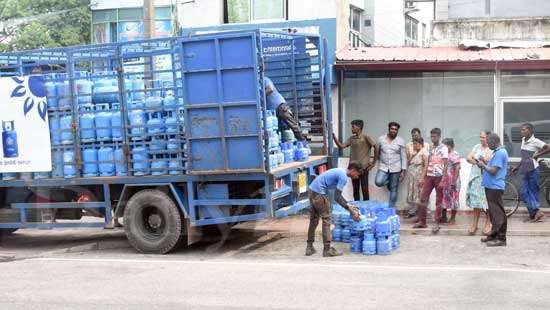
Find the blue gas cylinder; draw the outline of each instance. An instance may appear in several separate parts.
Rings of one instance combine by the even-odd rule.
[[[96,113],[94,121],[95,121],[96,133],[96,139],[99,141],[108,141],[112,139],[111,117],[111,113],[109,110],[109,104],[96,104]]]
[[[79,105],[92,104],[92,96],[93,82],[89,80],[89,76],[88,72],[82,71],[75,72],[75,77],[76,91]]]
[[[390,239],[387,237],[377,237],[376,245],[377,253],[377,254],[382,255],[387,255],[391,254],[392,247]]]
[[[284,160],[284,154],[279,150],[277,153],[278,157],[278,161],[279,165],[283,165],[285,163]]]
[[[278,124],[278,119],[275,111],[269,111],[270,113],[270,115],[268,116],[269,120],[267,121],[271,123],[270,127],[274,130],[277,131],[279,127]]]
[[[395,250],[398,248],[399,248],[399,236],[398,234],[394,234],[390,236],[390,238],[392,245],[392,249]]]
[[[167,135],[168,134],[176,134],[178,133],[178,129],[177,122],[178,120],[174,112],[170,111],[169,111],[165,120],[165,126]]]
[[[132,91],[133,91],[132,95],[132,99],[135,100],[139,101],[143,101],[145,97],[144,95],[144,91],[145,87],[144,84],[144,80],[140,78],[136,78],[131,80],[132,84]]]
[[[163,99],[163,103],[164,109],[172,109],[176,107],[176,100],[173,94],[173,91],[169,90],[168,91],[167,90]]]
[[[122,141],[123,139],[123,133],[122,114],[120,110],[120,105],[117,101],[117,103],[113,103],[111,106],[111,118],[112,136],[112,140],[115,141]]]
[[[342,229],[342,241],[345,242],[350,242],[351,234],[351,232],[349,228],[346,228]]]
[[[350,238],[350,244],[351,252],[354,253],[361,253],[362,251],[362,244],[363,240],[362,238],[357,236],[354,236]]]
[[[124,82],[125,94],[126,102],[131,102],[133,99],[133,85],[132,80],[127,77],[124,77]]]
[[[309,156],[309,150],[306,145],[305,142],[301,141],[298,141],[296,144],[294,151],[295,153],[294,157],[295,161],[307,161]]]
[[[113,103],[119,101],[118,96],[118,84],[117,80],[115,76],[116,72],[108,71],[100,74],[95,80],[93,84],[93,94],[92,99],[94,103]]]
[[[366,255],[372,255],[376,254],[377,244],[376,245],[376,240],[373,234],[366,234],[364,235],[363,246],[363,254]]]
[[[54,150],[52,153],[52,177],[55,178],[59,178],[63,177],[64,173],[63,156],[63,152],[59,150]]]
[[[77,170],[76,169],[75,160],[75,156],[74,151],[70,150],[65,150],[63,153],[63,174],[65,178],[72,178],[76,177]]]
[[[114,151],[112,147],[104,146],[102,146],[98,151],[99,170],[100,176],[114,176],[115,174]]]
[[[60,134],[60,126],[59,117],[56,115],[50,114],[48,118],[49,125],[50,131],[51,144],[55,146],[55,145],[59,145],[61,141]]]
[[[269,165],[271,169],[275,169],[278,165],[278,158],[276,154],[272,153],[270,154],[269,155]]]
[[[168,174],[168,171],[166,170],[168,166],[168,162],[160,155],[154,155],[152,160],[151,167],[152,175],[163,175]]]
[[[94,177],[98,175],[98,153],[96,149],[94,148],[87,148],[82,151],[83,166],[83,170],[82,172],[84,177]]]
[[[80,117],[81,139],[82,142],[87,143],[94,142],[96,138],[96,131],[94,125],[95,124],[94,120],[95,118],[93,112],[93,105],[83,105],[82,108],[84,112]]]
[[[65,115],[61,117],[59,122],[60,126],[60,134],[61,144],[72,144],[73,142],[73,133],[72,124],[73,116],[69,114],[70,115]]]
[[[378,237],[386,237],[390,235],[391,233],[391,225],[389,220],[387,219],[383,219],[381,220],[377,220],[375,226],[375,230],[377,238]]]
[[[49,108],[56,108],[58,107],[58,103],[56,86],[56,82],[57,74],[51,74],[46,76],[46,81],[44,84],[46,95],[47,100],[47,104]]]
[[[132,140],[141,140],[145,138],[147,122],[147,116],[145,112],[143,110],[137,109],[138,110],[133,110],[130,112],[129,123],[130,121]]]
[[[161,98],[159,92],[155,91],[151,91],[153,92],[149,92],[148,96],[145,100],[145,106],[147,109],[158,110],[162,107],[162,96]]]
[[[291,143],[285,142],[281,144],[282,151],[284,158],[284,163],[290,163],[294,161],[294,151]]]
[[[163,120],[160,112],[149,113],[149,119],[147,122],[147,133],[151,135],[160,134],[164,133],[164,122]]]
[[[342,241],[342,228],[338,227],[340,226],[335,226],[332,231],[332,237],[333,241],[338,241],[336,242]]]
[[[362,231],[366,230],[367,220],[366,216],[362,215],[361,214],[360,219],[358,222],[353,221],[351,227],[352,225],[352,229],[356,231]]]
[[[59,108],[63,108],[63,109],[67,108],[71,106],[70,98],[69,97],[71,93],[70,90],[70,85],[68,80],[67,79],[68,75],[64,73],[60,73],[62,74],[57,74],[57,79],[55,83],[56,92],[57,96],[57,104]]]
[[[140,176],[149,174],[150,167],[150,163],[148,160],[147,150],[146,147],[142,146],[137,146],[132,149],[132,156],[134,175],[136,176]]]
[[[119,176],[127,176],[128,174],[125,157],[123,149],[119,148],[118,148],[114,150],[115,166],[116,175]]]
[[[178,156],[175,154],[171,155],[170,154],[170,159],[168,164],[169,172],[170,175],[176,175],[180,174],[180,170],[181,168],[179,159],[178,161]]]
[[[162,138],[152,138],[150,141],[149,146],[149,150],[152,151],[162,151],[166,149],[167,141]]]

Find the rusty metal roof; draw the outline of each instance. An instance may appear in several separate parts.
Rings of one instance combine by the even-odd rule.
[[[550,69],[550,48],[515,48],[495,49],[465,50],[454,47],[438,47],[428,48],[406,47],[366,47],[364,48],[351,48],[338,51],[336,55],[336,69],[343,68],[351,69],[355,65],[359,65],[355,69],[361,68],[366,69],[381,69],[387,67],[396,69],[400,68],[410,71],[416,68],[424,70],[428,68],[444,70],[447,65],[459,70],[479,70],[494,69],[499,63],[508,69],[527,66],[523,69],[538,69],[537,65],[543,66],[539,69]]]

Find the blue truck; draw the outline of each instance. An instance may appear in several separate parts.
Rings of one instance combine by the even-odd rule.
[[[130,244],[139,252],[166,254],[181,244],[188,245],[200,240],[207,228],[219,225],[229,227],[242,222],[288,216],[308,207],[307,188],[310,182],[330,165],[331,133],[330,87],[327,81],[326,44],[318,35],[256,30],[225,32],[120,43],[25,51],[0,54],[0,76],[17,81],[29,76],[43,78],[51,143],[52,170],[16,173],[4,170],[0,184],[0,231],[5,234],[21,229],[90,228],[111,228],[122,224]],[[274,130],[278,125],[267,107],[263,80],[268,76],[292,108],[308,140],[311,155],[298,161],[283,163],[274,152],[273,143],[284,138]]]

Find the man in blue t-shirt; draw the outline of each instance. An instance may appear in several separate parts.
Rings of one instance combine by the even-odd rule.
[[[311,256],[316,252],[313,246],[315,236],[315,232],[320,218],[322,219],[322,233],[324,246],[323,257],[339,256],[343,254],[330,246],[331,238],[332,210],[330,200],[327,195],[329,190],[335,190],[335,201],[349,211],[354,221],[359,221],[360,217],[357,207],[349,204],[342,196],[342,192],[349,178],[356,179],[360,176],[362,169],[361,164],[352,161],[348,166],[347,171],[341,168],[337,168],[331,169],[318,176],[309,186],[310,218],[306,251],[306,256]]]
[[[505,148],[501,145],[499,136],[493,133],[488,136],[487,141],[489,148],[494,151],[492,158],[487,164],[482,158],[477,161],[477,165],[483,170],[482,181],[482,185],[485,189],[485,191],[492,228],[490,233],[487,237],[480,239],[490,247],[499,246],[506,246],[507,217],[504,208],[502,196],[505,189],[505,180],[508,168],[508,154]]]
[[[294,116],[292,111],[286,102],[283,96],[279,93],[277,89],[273,83],[268,77],[264,77],[264,84],[267,102],[267,108],[276,112],[276,115],[280,121],[282,121],[293,131],[295,138],[299,141],[303,141],[307,138],[302,134],[299,124],[297,120]]]

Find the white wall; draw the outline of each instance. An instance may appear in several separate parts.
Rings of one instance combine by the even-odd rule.
[[[223,2],[220,0],[196,0],[192,2],[187,3],[178,1],[178,5],[177,9],[178,15],[178,21],[181,27],[205,27],[218,25],[223,23]]]
[[[306,20],[311,19],[332,18],[336,18],[337,5],[337,1],[341,0],[289,0],[288,6],[289,16],[288,15],[289,20]]]
[[[408,14],[419,21],[418,26],[418,46],[422,47],[423,40],[422,33],[422,23],[426,24],[426,30],[425,34],[426,38],[426,42],[430,42],[431,26],[432,22],[434,18],[434,8],[433,3],[425,2],[427,3],[418,2],[420,3],[416,3],[416,7],[420,10],[419,11]]]
[[[365,0],[349,0],[349,4],[354,6],[360,9],[365,9]]]
[[[404,1],[400,0],[374,0],[374,17],[373,21],[374,25],[374,30],[375,46],[403,46],[405,41]]]

